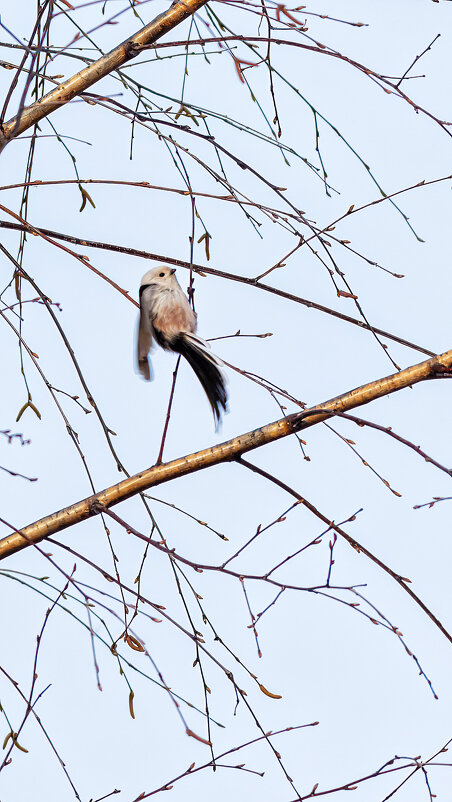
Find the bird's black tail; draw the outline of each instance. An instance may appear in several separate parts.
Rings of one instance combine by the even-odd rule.
[[[227,410],[227,394],[225,380],[219,367],[221,363],[219,359],[209,351],[206,343],[195,335],[185,332],[179,335],[176,341],[172,341],[171,346],[173,350],[178,352],[185,357],[194,371],[205,391],[213,411],[216,426],[221,419],[222,412]]]

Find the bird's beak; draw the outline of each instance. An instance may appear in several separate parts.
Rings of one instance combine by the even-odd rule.
[[[176,271],[175,267],[174,269],[171,269],[170,272],[171,275],[174,275]]]

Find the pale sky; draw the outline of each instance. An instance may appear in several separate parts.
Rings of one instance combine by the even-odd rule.
[[[331,583],[346,588],[353,584],[376,609],[362,601],[359,609],[398,628],[440,699],[436,699],[397,635],[325,593],[285,591],[257,625],[262,658],[258,657],[242,583],[212,570],[199,573],[182,566],[220,638],[279,700],[266,697],[230,653],[213,639],[187,583],[182,591],[207,648],[234,676],[266,732],[319,721],[318,725],[273,738],[300,796],[335,788],[371,773],[396,755],[429,759],[451,736],[451,644],[391,578],[341,540],[335,546]],[[451,137],[432,119],[391,95],[344,61],[319,53],[273,45],[271,62],[333,127],[318,119],[321,153],[332,189],[328,198],[321,179],[296,154],[319,169],[313,111],[274,73],[283,144],[292,149],[287,165],[276,147],[218,119],[207,120],[216,140],[276,185],[322,229],[347,211],[382,197],[364,163],[387,194],[450,174]],[[210,748],[188,737],[168,694],[139,672],[159,681],[150,658],[121,642],[118,646],[134,696],[135,720],[129,714],[129,690],[107,645],[95,639],[102,692],[98,691],[83,597],[75,589],[50,615],[40,646],[35,697],[47,688],[35,707],[83,802],[120,790],[112,799],[127,802],[210,760]],[[395,571],[411,579],[414,591],[450,632],[450,504],[446,499],[430,509],[412,507],[452,494],[449,476],[385,434],[344,421],[330,422],[348,443],[321,424],[304,433],[306,461],[294,437],[250,453],[247,458],[293,487],[337,523],[362,510],[344,529]],[[157,459],[175,362],[174,355],[153,351],[154,382],[145,384],[134,372],[133,353],[137,311],[124,297],[66,252],[30,235],[22,265],[50,299],[108,427],[120,458],[131,475],[150,466]],[[270,381],[300,401],[316,404],[395,370],[369,331],[238,282],[195,276],[195,301],[201,337],[273,333],[267,338],[230,338],[213,343],[214,351],[226,361]],[[405,277],[399,280],[336,243],[331,251],[371,323],[437,353],[450,349],[450,180],[404,193],[395,200],[423,242],[413,235],[400,213],[387,202],[347,217],[333,232],[368,260]],[[23,433],[30,445],[0,439],[0,466],[36,478],[35,483],[1,471],[1,517],[19,528],[92,493],[85,469],[51,396],[29,357],[24,355],[25,376],[41,420],[29,409],[15,422],[27,396],[15,334],[3,319],[0,328],[3,375],[0,428]],[[368,24],[362,28],[306,15],[309,36],[385,76],[400,76],[438,34],[442,35],[414,69],[402,89],[440,120],[452,120],[450,97],[451,9],[448,2],[323,2],[309,3],[305,11]],[[293,499],[275,485],[235,464],[224,464],[148,491],[150,496],[178,507],[227,536],[229,542],[175,509],[152,500],[151,509],[170,548],[196,562],[219,565],[291,506]],[[186,260],[190,258],[191,206],[188,196],[153,189],[100,184],[86,187],[94,202],[79,213],[82,198],[76,184],[31,188],[28,219],[34,226]],[[162,187],[186,188],[167,148],[150,131],[136,124],[130,161],[130,123],[108,109],[76,100],[41,123],[32,180],[74,180],[73,155],[80,178],[139,181]],[[203,391],[187,364],[181,365],[163,459],[168,460],[214,445],[281,417],[281,410],[267,390],[226,368],[231,409],[217,433]],[[36,643],[49,603],[64,586],[64,576],[30,547],[0,563],[4,621],[0,664],[29,696]],[[296,245],[295,237],[257,211],[261,237],[234,203],[201,197],[197,209],[212,238],[207,264],[201,219],[196,219],[194,261],[250,278],[262,274]],[[448,468],[451,464],[450,381],[433,381],[384,398],[355,413],[394,430]],[[250,799],[287,802],[296,798],[269,746],[261,742],[224,760],[266,776],[229,768],[207,769],[174,783],[171,800]],[[202,712],[180,703],[189,728],[206,738],[203,687],[192,642],[168,621],[153,622],[145,605],[132,626],[171,689]],[[268,136],[270,129],[228,55],[209,45],[209,65],[201,55],[189,56],[184,101],[238,121]],[[29,754],[13,749],[13,762],[0,773],[0,802],[60,801],[76,797],[37,724],[29,717],[19,739]],[[299,504],[231,563],[238,572],[261,575],[325,531],[325,526]],[[67,352],[43,304],[23,304],[22,334],[51,384],[90,407]],[[218,665],[205,656],[203,662],[212,724],[215,755],[261,735],[243,701],[235,712],[234,690]],[[357,318],[354,300],[338,297],[327,270],[305,246],[263,281]],[[67,573],[77,564],[75,580],[93,587],[93,630],[110,644],[123,631],[118,587],[56,545],[41,545]],[[63,393],[57,393],[99,490],[122,479],[98,421]],[[124,71],[152,88],[156,105],[178,111],[186,53],[181,47],[172,59],[145,54]],[[185,628],[191,628],[167,557],[150,549],[142,574],[141,592]],[[137,300],[140,278],[155,262],[69,244]],[[277,572],[279,581],[309,587],[326,584],[330,534]],[[110,573],[115,569],[99,516],[55,537]],[[134,589],[144,544],[108,520],[122,582]],[[255,201],[282,210],[283,200],[223,155],[222,164],[232,185]],[[23,182],[30,143],[28,131],[1,153],[1,186]],[[142,26],[130,10],[90,35],[104,53]],[[2,11],[1,22],[21,41],[30,37],[36,3],[26,0]],[[408,774],[401,771],[358,785],[354,802],[381,802]],[[83,30],[90,30],[129,3],[118,0],[71,13]],[[213,2],[212,7],[235,32],[256,34],[257,16]],[[0,677],[0,703],[16,731],[26,707],[5,676]],[[224,196],[227,191],[186,154],[185,161],[194,191]],[[143,534],[150,534],[150,521],[138,497],[114,508],[117,514]],[[244,74],[270,122],[273,116],[265,65]],[[217,171],[222,169],[210,145],[182,132],[162,128]],[[90,89],[134,109],[137,100],[112,76]],[[276,588],[250,580],[245,586],[254,615],[276,598]],[[420,772],[394,796],[400,802],[430,800],[425,778]],[[433,767],[427,772],[432,792],[442,802],[450,799],[450,768]],[[67,47],[77,30],[62,14],[51,29],[51,45]],[[427,357],[385,339],[394,360],[404,368]],[[68,77],[84,63],[61,56],[48,66],[47,75]],[[18,214],[22,189],[0,191],[0,203]],[[154,1],[138,7],[145,23],[167,7]],[[2,229],[1,243],[17,258],[18,234]],[[1,291],[11,282],[12,264],[2,257]],[[2,60],[18,65],[20,52],[2,46]],[[1,97],[5,96],[14,72],[1,69]],[[345,589],[328,593],[348,603],[361,600]],[[177,41],[187,36],[187,22],[163,40]],[[198,16],[201,35],[208,36],[205,9]],[[1,296],[7,307],[15,302],[14,286]],[[14,114],[21,94],[14,93],[7,116]],[[178,269],[179,283],[186,290],[189,273]],[[258,60],[242,46],[238,58]],[[23,282],[24,299],[37,294]],[[282,397],[289,413],[299,408]],[[3,717],[0,737],[10,731]],[[2,29],[1,42],[15,41]],[[324,798],[343,799],[345,791]]]

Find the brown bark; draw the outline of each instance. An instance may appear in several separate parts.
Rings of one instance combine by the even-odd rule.
[[[113,71],[137,55],[143,46],[151,44],[195,12],[205,4],[206,0],[176,0],[168,10],[159,15],[147,25],[108,53],[62,83],[36,102],[21,110],[18,115],[5,123],[0,131],[0,152],[6,144],[45,117],[83,92]]]
[[[452,369],[452,349],[442,354],[391,375],[359,387],[314,407],[301,413],[296,413],[212,447],[177,459],[165,464],[156,465],[107,488],[100,492],[48,516],[0,540],[0,560],[27,546],[38,542],[53,534],[99,513],[101,507],[109,507],[152,487],[220,463],[235,460],[245,453],[323,421],[336,412],[344,412],[410,386],[435,375]]]

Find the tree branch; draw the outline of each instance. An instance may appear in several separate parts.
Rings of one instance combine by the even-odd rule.
[[[21,109],[17,115],[2,126],[0,132],[0,152],[10,140],[16,137],[54,111],[142,52],[142,47],[153,43],[166,33],[190,16],[205,4],[206,0],[175,0],[168,10],[159,15],[147,25],[108,53],[59,85],[42,98],[28,107]]]
[[[245,284],[324,313],[374,333],[431,357],[435,356],[434,352],[419,345],[339,311],[264,283],[257,279],[232,273],[193,262],[192,263],[166,255],[157,254],[135,248],[98,241],[94,241],[31,225],[27,220],[21,223],[0,220],[0,228],[21,231],[30,231],[41,236],[47,241],[59,247],[57,243],[52,243],[50,238],[60,240],[85,247],[91,247],[164,263],[193,270],[227,280]],[[137,302],[125,291],[101,273],[100,276],[127,297],[130,302],[138,306]],[[83,257],[68,251],[89,268],[99,275],[99,271],[91,265],[83,260]],[[0,209],[6,210],[9,214],[15,214],[0,205]]]
[[[100,492],[48,516],[0,540],[0,560],[53,534],[99,513],[100,507],[110,507],[149,488],[224,462],[235,460],[243,454],[323,421],[337,412],[344,412],[452,369],[452,349],[444,353],[399,372],[359,387],[300,413],[296,413],[212,447],[177,459],[165,464],[156,465],[107,488]]]

